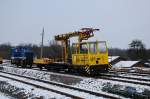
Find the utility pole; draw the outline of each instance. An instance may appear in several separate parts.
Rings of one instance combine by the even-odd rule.
[[[44,33],[44,28],[43,26],[42,36],[41,49],[41,53],[40,56],[41,54],[40,58],[43,58],[43,45]]]

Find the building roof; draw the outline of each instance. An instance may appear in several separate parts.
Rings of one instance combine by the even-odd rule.
[[[131,67],[139,62],[140,61],[121,61],[117,63],[112,67],[120,67],[118,68],[125,67]]]
[[[121,56],[108,56],[108,62],[111,62],[120,57]]]

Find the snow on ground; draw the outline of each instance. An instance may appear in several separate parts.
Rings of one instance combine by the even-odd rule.
[[[146,79],[150,80],[150,75],[148,76],[149,75],[145,76],[140,76],[129,74],[118,74],[118,76],[128,77],[135,78],[140,78],[138,79],[142,78],[140,79]]]
[[[74,86],[78,87],[90,90],[100,92],[98,91],[102,92],[101,91],[104,86],[105,85],[109,83],[113,86],[116,85],[121,85],[124,90],[125,87],[129,87],[128,86],[136,88],[137,92],[142,92],[146,89],[150,89],[150,87],[148,86],[141,85],[128,83],[124,83],[116,81],[109,80],[97,79],[97,80],[92,78],[89,78],[85,79],[78,84]]]
[[[12,77],[16,79],[30,83],[42,86],[48,88],[55,90],[62,91],[60,92],[64,92],[74,95],[79,96],[83,98],[90,99],[103,99],[103,97],[97,97],[93,95],[87,94],[89,93],[81,92],[67,88],[57,86],[48,84],[41,82],[37,81],[24,78],[20,77],[13,76],[8,74],[0,73],[0,75],[3,75],[8,77]],[[18,85],[19,84],[16,85],[16,80],[15,82],[11,82],[11,84],[17,86],[17,87],[21,88],[22,86],[27,88],[27,89],[31,89],[33,89],[29,87],[29,88],[26,87],[28,87],[28,86],[21,83]],[[40,91],[35,92],[39,94],[39,92],[42,92]]]
[[[51,81],[55,81],[61,83],[68,84],[72,86],[77,87],[88,90],[99,92],[107,94],[112,94],[107,91],[109,89],[107,88],[111,89],[115,87],[116,86],[120,87],[119,88],[119,90],[123,90],[125,91],[129,89],[127,88],[131,88],[135,89],[135,92],[140,93],[145,92],[143,91],[148,90],[149,93],[150,91],[150,87],[148,86],[147,86],[136,84],[127,83],[116,81],[111,80],[97,79],[85,77],[74,76],[63,74],[59,74],[50,72],[40,71],[28,69],[21,69],[8,67],[4,66],[2,70],[5,71],[15,73],[17,74],[29,76],[39,79]],[[66,83],[66,81],[68,78],[69,80]],[[107,90],[104,90],[105,87]],[[52,76],[53,74],[53,78]]]
[[[10,63],[10,60],[6,59],[3,59],[3,63]]]
[[[29,99],[37,97],[38,98],[39,97],[43,99],[48,99],[52,98],[61,99],[70,99],[70,98],[63,95],[62,95],[52,92],[45,90],[41,90],[43,89],[36,88],[33,86],[32,86],[18,82],[11,80],[6,78],[0,77],[0,81],[5,81],[11,85],[12,85],[18,88],[22,89],[22,88],[24,89],[19,91],[24,91],[22,92],[26,93],[26,96],[27,94]]]
[[[60,83],[64,83],[65,84],[69,82],[62,82],[64,81],[60,82],[59,78],[57,78],[58,80],[51,79],[51,75],[55,75],[55,77],[60,76],[56,73],[47,72],[43,71],[40,71],[28,69],[24,69],[9,67],[4,67],[3,70],[4,71],[13,73],[21,75],[33,77],[39,79],[50,81],[55,80],[53,81],[58,81]],[[81,83],[85,81],[83,80],[87,81],[88,80],[84,77],[79,77],[73,76],[71,77],[78,80],[76,81],[74,79],[75,82],[77,82],[71,85],[76,85],[76,83],[79,84],[79,83],[83,84]],[[63,74],[63,78],[64,80],[67,75],[67,77],[70,76],[68,77],[72,76],[70,75]],[[91,77],[89,82],[97,81],[97,79],[94,79],[91,81],[92,78]],[[109,79],[108,83],[110,81]],[[71,80],[73,79],[68,79]],[[99,84],[102,85],[104,84]],[[60,75],[62,75],[61,73]],[[104,79],[103,81],[105,81]]]
[[[108,56],[108,62],[111,62],[120,57],[121,56]]]
[[[126,67],[130,67],[139,62],[140,61],[121,61],[117,63],[112,67],[119,68]]]
[[[72,85],[77,83],[81,81],[82,80],[82,76],[81,78],[77,77],[75,79],[75,76],[72,76],[64,74],[65,75],[61,74],[55,73],[50,72],[42,71],[27,69],[18,68],[3,66],[4,67],[0,68],[0,70],[2,70],[6,72],[13,73],[20,75],[31,77],[38,79],[50,81],[54,81],[60,83],[69,84],[67,85]]]
[[[13,98],[6,95],[5,94],[0,92],[0,99],[13,99]]]

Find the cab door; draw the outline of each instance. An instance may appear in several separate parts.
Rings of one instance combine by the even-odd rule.
[[[73,49],[72,60],[72,64],[75,65],[81,65],[79,66],[84,65],[88,65],[89,63],[89,47],[88,43],[79,43],[81,44],[77,43],[73,45]]]

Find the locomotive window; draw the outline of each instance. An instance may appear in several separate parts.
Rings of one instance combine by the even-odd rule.
[[[98,49],[100,53],[104,53],[107,52],[106,42],[99,42],[98,45]]]
[[[91,43],[89,46],[90,53],[96,53],[96,43]]]

